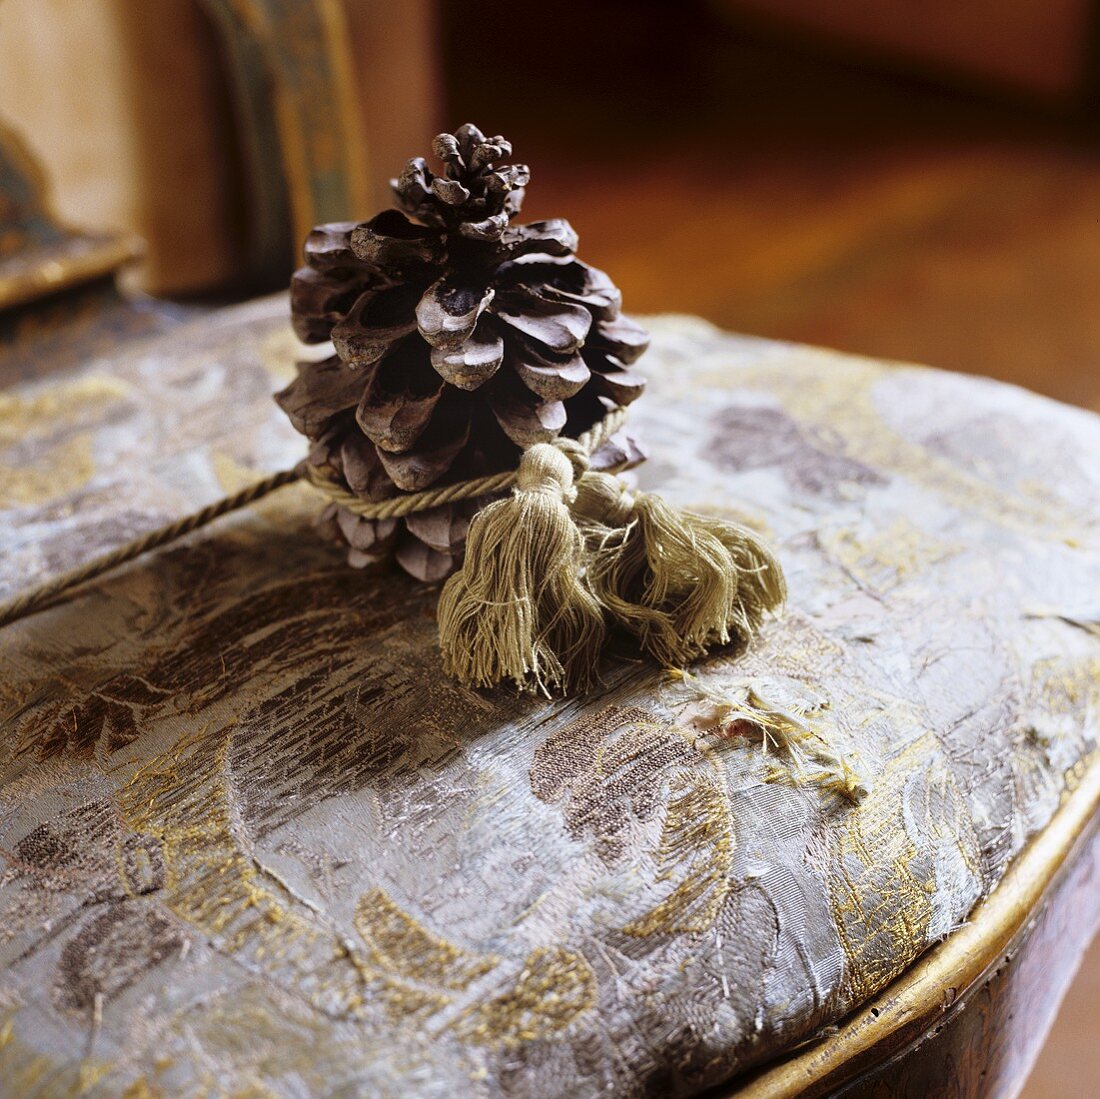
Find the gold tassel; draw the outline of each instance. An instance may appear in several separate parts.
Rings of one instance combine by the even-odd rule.
[[[725,520],[678,511],[654,494],[630,492],[616,477],[591,472],[580,480],[574,512],[585,535],[589,554],[587,579],[600,602],[618,623],[638,638],[640,646],[666,667],[675,667],[704,655],[712,646],[729,643],[735,636],[746,640],[769,612],[785,601],[786,589],[780,565],[759,537],[747,528]]]
[[[594,677],[605,635],[603,610],[584,578],[584,540],[567,507],[575,495],[573,464],[558,447],[539,443],[523,453],[512,497],[490,504],[475,515],[468,531],[464,566],[445,583],[437,610],[445,672],[468,686],[486,687],[511,679],[520,689],[533,689],[549,695],[550,688],[584,688]]]
[[[767,543],[751,528],[733,521],[705,515],[692,515],[693,519],[722,542],[730,556],[738,578],[737,590],[735,595],[732,621],[746,637],[758,629],[768,614],[780,608],[787,599],[786,580],[781,566]]]
[[[681,666],[738,637],[745,640],[787,596],[782,571],[774,556],[754,532],[733,522],[676,510],[655,494],[630,492],[616,476],[587,471],[587,453],[571,440],[535,445],[523,454],[512,496],[483,508],[470,522],[464,565],[444,586],[437,611],[445,672],[468,686],[487,687],[509,680],[524,690],[584,689],[596,676],[608,618],[635,636],[641,648],[667,667]]]

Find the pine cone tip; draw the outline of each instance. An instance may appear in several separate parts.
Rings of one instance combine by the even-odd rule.
[[[498,240],[512,218],[519,212],[530,173],[526,165],[501,163],[512,154],[512,144],[501,135],[486,137],[477,126],[467,123],[452,133],[440,133],[432,142],[432,153],[445,166],[442,174],[433,173],[423,156],[408,161],[400,177],[390,180],[400,210],[427,224],[442,227],[472,240]]]

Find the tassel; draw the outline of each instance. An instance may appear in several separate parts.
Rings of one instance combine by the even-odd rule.
[[[573,512],[585,534],[589,555],[587,579],[601,604],[619,624],[637,637],[642,648],[667,667],[676,667],[704,655],[712,646],[729,643],[735,636],[745,639],[758,627],[767,612],[776,609],[786,597],[785,582],[778,562],[755,533],[735,523],[676,510],[655,494],[630,492],[616,477],[591,472],[580,480]]]
[[[521,689],[533,689],[549,695],[551,688],[585,688],[594,676],[605,635],[604,611],[584,578],[585,542],[567,507],[575,496],[573,464],[560,448],[538,443],[523,454],[512,497],[490,504],[475,515],[468,531],[464,566],[446,582],[439,601],[438,619],[445,672],[469,686],[486,687],[510,679]]]
[[[733,611],[738,630],[745,638],[757,630],[767,615],[783,605],[787,597],[786,579],[779,562],[765,541],[752,529],[742,524],[712,516],[692,515],[693,519],[722,542],[730,556],[738,579]]]

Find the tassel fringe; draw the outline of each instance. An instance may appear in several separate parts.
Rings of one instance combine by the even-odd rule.
[[[582,479],[574,511],[590,551],[589,579],[599,599],[619,625],[635,635],[642,649],[669,668],[700,658],[713,646],[727,644],[736,637],[747,640],[769,612],[785,600],[785,584],[779,564],[755,533],[737,524],[674,509],[656,494],[629,492],[618,479],[604,474],[590,474]]]
[[[634,636],[641,648],[664,666],[674,667],[703,656],[711,647],[749,638],[768,612],[778,609],[787,594],[782,572],[773,554],[754,532],[731,522],[676,510],[655,494],[631,492],[614,476],[588,471],[584,451],[562,439],[555,445],[539,444],[524,452],[512,497],[487,506],[470,523],[464,567],[445,584],[439,604],[440,637],[445,670],[465,685],[483,687],[510,680],[522,690],[582,689],[593,680],[609,622]]]
[[[574,497],[572,464],[559,448],[540,443],[524,453],[512,497],[488,505],[470,522],[464,566],[446,582],[439,602],[438,615],[445,672],[468,686],[485,687],[510,680],[518,687],[548,693],[552,688],[583,689],[594,675],[606,631],[602,608],[584,579],[584,539],[573,522],[566,501]]]

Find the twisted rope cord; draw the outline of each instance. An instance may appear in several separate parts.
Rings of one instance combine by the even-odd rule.
[[[177,540],[228,513],[245,507],[276,490],[301,478],[302,472],[300,467],[276,473],[200,510],[119,547],[77,568],[62,574],[0,605],[0,626],[8,624],[47,606],[63,593],[152,550]]]
[[[330,500],[371,519],[403,516],[458,500],[469,499],[507,490],[516,483],[516,471],[510,471],[374,503],[364,501],[327,478],[316,468],[303,463],[296,467],[270,475],[225,498],[117,548],[79,567],[64,573],[0,605],[0,628],[48,606],[66,592],[153,550],[173,542],[229,513],[247,506],[282,487],[304,478]],[[625,409],[617,408],[575,440],[563,438],[554,442],[568,453],[579,450],[590,456],[623,425],[626,417]]]
[[[364,500],[316,467],[307,465],[305,475],[310,484],[329,500],[365,519],[377,520],[401,517],[450,503],[504,492],[516,484],[517,470],[511,470],[375,502]],[[586,432],[574,439],[560,438],[552,442],[568,453],[578,450],[589,457],[622,426],[626,419],[626,409],[616,408]]]

